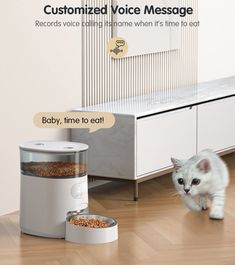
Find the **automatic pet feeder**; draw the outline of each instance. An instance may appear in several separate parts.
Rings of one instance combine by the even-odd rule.
[[[45,141],[33,141],[20,145],[21,175],[20,226],[23,233],[39,236],[53,238],[64,238],[68,241],[75,243],[80,243],[95,244],[112,242],[118,239],[118,229],[117,222],[113,219],[108,217],[97,215],[88,215],[88,194],[87,171],[87,156],[88,146],[85,144],[69,142]],[[89,221],[88,219],[106,223],[106,227],[87,227],[76,225],[71,223],[72,219]]]
[[[71,211],[86,212],[88,205],[87,167],[87,154],[88,146],[84,144],[68,142],[44,141],[34,141],[20,145],[21,169],[21,192],[20,215],[20,221],[21,231],[28,234],[56,238],[65,238],[65,221],[67,213]]]

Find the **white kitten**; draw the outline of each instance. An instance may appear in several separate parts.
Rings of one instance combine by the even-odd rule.
[[[196,211],[207,210],[207,204],[206,200],[208,195],[212,202],[210,213],[209,215],[211,219],[224,219],[224,210],[225,190],[228,185],[229,181],[229,173],[227,168],[225,164],[221,158],[211,150],[204,150],[188,160],[181,160],[173,158],[171,159],[174,166],[175,170],[172,177],[176,188],[181,197],[183,201],[189,209]],[[199,201],[197,204],[192,197],[199,196]]]

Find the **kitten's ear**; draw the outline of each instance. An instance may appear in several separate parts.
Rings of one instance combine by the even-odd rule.
[[[182,161],[178,159],[172,158],[171,157],[171,161],[173,165],[175,170],[178,171],[183,165]]]
[[[209,160],[205,159],[201,160],[197,165],[197,168],[204,173],[208,173],[211,169],[211,166]]]

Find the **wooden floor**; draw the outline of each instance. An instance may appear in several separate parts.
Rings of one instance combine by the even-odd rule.
[[[208,219],[208,212],[195,213],[188,211],[177,197],[173,196],[174,189],[169,175],[140,184],[140,202],[132,202],[132,187],[122,183],[116,184],[112,183],[93,189],[90,193],[90,212],[108,215],[116,218],[119,224],[119,240],[113,243],[101,245],[79,245],[68,243],[63,240],[47,239],[20,234],[18,213],[8,215],[0,218],[0,265],[34,265],[38,264],[51,265],[135,265],[167,265],[171,264],[178,265],[235,265],[235,154],[225,157],[231,171],[231,183],[228,189],[224,221],[213,221]]]

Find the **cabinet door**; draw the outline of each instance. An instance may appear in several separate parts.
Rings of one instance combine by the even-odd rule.
[[[171,166],[170,158],[173,157],[185,159],[190,157],[195,154],[196,150],[196,107],[191,109],[187,108],[178,111],[174,111],[137,120],[137,145],[136,149],[137,175],[139,176],[151,173]]]
[[[224,149],[227,149],[235,145],[235,97],[220,100],[198,106],[198,151],[208,148],[212,149],[215,151],[220,151]]]

